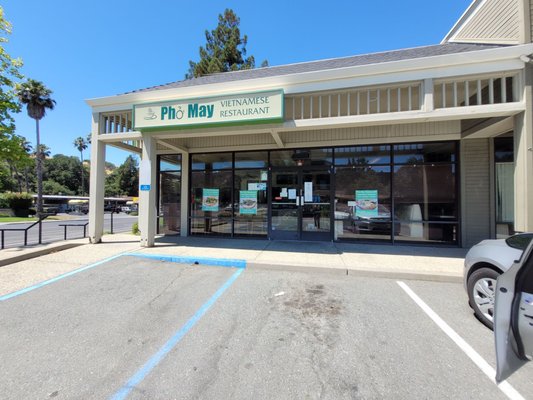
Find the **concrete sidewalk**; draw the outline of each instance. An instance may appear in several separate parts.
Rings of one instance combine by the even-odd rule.
[[[176,256],[188,257],[192,259],[205,257],[246,260],[248,268],[256,268],[278,270],[309,271],[354,275],[383,277],[397,279],[415,279],[460,282],[462,278],[463,262],[466,249],[413,246],[397,246],[374,244],[356,244],[321,242],[301,242],[189,237],[159,237],[154,248],[140,248],[139,237],[129,234],[116,234],[103,236],[103,243],[96,245],[88,244],[88,239],[80,239],[24,248],[11,248],[0,251],[0,295],[12,292],[101,260],[126,252],[136,252],[151,255]]]

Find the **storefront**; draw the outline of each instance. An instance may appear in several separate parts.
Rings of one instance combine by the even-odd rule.
[[[433,142],[390,145],[356,146],[267,151],[191,154],[188,230],[190,234],[229,237],[262,237],[274,240],[358,240],[409,241],[457,244],[459,232],[457,142]],[[180,185],[180,161],[175,155],[173,164],[169,163],[169,156],[160,157],[159,202],[160,233],[179,233]]]
[[[350,241],[452,245],[467,247],[481,240],[533,229],[533,70],[529,57],[533,52],[530,37],[507,38],[505,44],[481,34],[475,44],[460,35],[473,24],[515,23],[525,29],[525,19],[510,20],[505,14],[525,5],[511,0],[505,12],[489,15],[481,12],[494,0],[476,1],[440,45],[214,75],[88,101],[93,109],[93,141],[91,159],[91,241],[99,242],[102,228],[100,200],[103,196],[105,149],[109,144],[141,155],[139,219],[142,246],[152,246],[156,234],[237,238],[253,237],[271,240]]]

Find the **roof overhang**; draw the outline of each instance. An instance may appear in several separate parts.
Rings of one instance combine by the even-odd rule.
[[[135,104],[152,101],[161,101],[184,98],[211,96],[249,91],[266,90],[283,87],[285,94],[335,89],[387,82],[395,82],[481,73],[486,73],[494,71],[515,70],[523,68],[524,64],[520,56],[533,54],[533,43],[523,45],[507,46],[481,50],[413,59],[300,73],[219,83],[150,91],[146,91],[86,100],[87,104],[96,112],[113,111],[128,108]]]

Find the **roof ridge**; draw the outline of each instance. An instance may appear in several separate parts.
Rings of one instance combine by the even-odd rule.
[[[238,80],[240,74],[245,80],[247,75],[260,75],[258,77],[286,75],[292,73],[297,73],[298,71],[288,72],[291,70],[297,69],[301,67],[326,64],[322,70],[342,68],[339,66],[331,65],[327,67],[327,63],[341,63],[346,61],[360,59],[379,57],[381,55],[390,55],[406,53],[414,51],[420,51],[421,55],[416,55],[410,59],[427,57],[437,55],[430,52],[424,52],[425,49],[466,48],[474,52],[476,47],[483,49],[497,47],[504,47],[500,44],[468,43],[447,43],[417,46],[407,48],[366,53],[340,57],[308,61],[264,67],[243,70],[222,72],[204,75],[196,78],[179,80],[160,85],[156,85],[127,92],[123,94],[160,90],[166,88],[170,89],[179,87],[194,86],[211,83],[214,81],[221,82]],[[378,62],[386,62],[395,61],[406,58],[399,58],[391,60],[386,58]],[[228,79],[216,79],[219,77],[230,78]],[[368,63],[352,65],[368,65]],[[453,54],[453,51],[443,54]],[[268,70],[274,73],[268,75]],[[281,74],[275,74],[277,70]],[[322,69],[310,70],[317,71]],[[288,71],[283,73],[284,70]]]

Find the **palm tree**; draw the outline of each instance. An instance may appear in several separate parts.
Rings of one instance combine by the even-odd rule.
[[[88,146],[87,143],[83,137],[78,137],[73,143],[80,153],[81,165],[81,195],[84,195],[84,175],[83,156],[83,150],[87,149]]]
[[[37,213],[39,217],[42,213],[43,209],[42,196],[42,161],[40,141],[39,121],[46,115],[46,109],[53,110],[56,103],[50,96],[53,92],[46,87],[43,83],[29,78],[28,81],[16,86],[16,94],[20,102],[27,107],[27,112],[30,118],[36,119],[36,145],[37,155],[36,159],[37,181]]]
[[[22,137],[21,146],[23,150],[28,156],[29,159],[33,149],[30,142],[24,137]],[[29,193],[29,181],[28,176],[29,170],[29,166],[27,163],[24,167],[24,175],[26,192]]]

